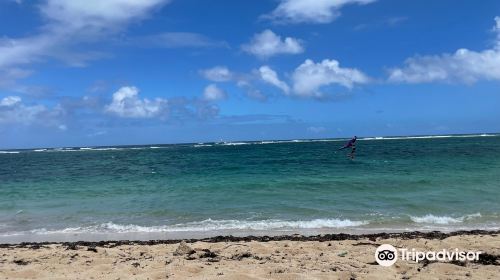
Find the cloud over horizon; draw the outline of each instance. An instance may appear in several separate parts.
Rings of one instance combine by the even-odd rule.
[[[142,99],[138,96],[139,92],[138,88],[131,86],[124,86],[114,93],[112,98],[112,102],[105,107],[106,112],[122,117],[129,118],[148,118],[157,117],[164,118],[168,113],[168,100],[161,98],[155,98],[153,101],[146,98]]]
[[[67,128],[61,120],[65,113],[63,109],[60,105],[57,105],[52,108],[49,108],[44,105],[37,104],[33,105],[25,104],[20,96],[8,96],[0,99],[0,124],[5,124],[9,125],[14,124],[28,125],[35,124],[50,127],[56,127],[63,130]]]
[[[496,33],[496,41],[493,48],[480,51],[475,51],[461,48],[451,54],[447,53],[438,55],[415,56],[405,60],[404,67],[389,69],[389,82],[410,83],[453,82],[472,84],[480,80],[500,80],[500,16],[495,17],[495,25],[492,30]]]

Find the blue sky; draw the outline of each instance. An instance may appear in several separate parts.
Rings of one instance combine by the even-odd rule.
[[[77,146],[280,139],[429,134],[500,132],[500,2],[493,1],[299,0],[232,1],[220,0],[197,1],[191,0],[74,0],[2,0],[0,7],[0,148]]]

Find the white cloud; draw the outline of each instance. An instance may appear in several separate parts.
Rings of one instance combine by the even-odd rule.
[[[122,26],[132,20],[142,19],[146,17],[151,10],[169,2],[168,0],[108,0],[104,1],[100,0],[73,1],[61,0],[47,0],[41,7],[41,11],[44,16],[58,26],[58,28],[71,29],[92,29],[97,30],[122,29]]]
[[[21,97],[17,96],[7,96],[0,100],[0,124],[19,124],[28,125],[34,123],[36,123],[47,126],[60,126],[65,125],[60,123],[62,115],[64,114],[64,110],[59,106],[55,106],[54,108],[50,109],[43,105],[28,105],[23,102]]]
[[[226,92],[219,88],[214,84],[209,84],[204,90],[203,94],[203,98],[208,101],[214,101],[221,100],[227,98],[227,96]]]
[[[261,58],[267,58],[275,55],[284,54],[296,54],[304,52],[304,48],[300,40],[290,37],[286,37],[284,40],[273,32],[268,29],[261,33],[255,34],[250,43],[243,45],[242,48],[244,51],[257,56]]]
[[[7,69],[11,67],[23,64],[27,64],[39,61],[44,57],[50,56],[50,49],[54,47],[57,40],[53,35],[40,35],[38,36],[16,39],[5,38],[0,40],[0,69]]]
[[[166,115],[168,107],[168,103],[167,99],[157,98],[153,100],[146,99],[140,99],[138,96],[139,90],[135,87],[126,86],[121,88],[113,94],[112,102],[104,108],[106,112],[125,118],[144,118],[161,117]]]
[[[20,97],[16,96],[8,96],[4,98],[0,101],[0,106],[9,107],[11,107],[18,103],[20,103],[22,99]]]
[[[252,80],[255,79],[254,75],[243,73],[234,72],[230,70],[224,66],[215,66],[215,67],[208,69],[198,71],[204,78],[210,81],[217,82],[233,82],[239,87],[244,89],[248,92],[253,91]],[[246,94],[254,99],[262,100],[263,98],[253,98],[261,95],[262,94]]]
[[[242,73],[234,72],[223,66],[216,66],[212,68],[199,71],[202,76],[209,81],[218,82],[234,82],[237,86],[245,91],[246,96],[254,100],[263,101],[267,100],[267,96],[258,89],[255,88],[253,84],[258,79],[282,89],[285,93],[289,93],[289,86],[284,82],[279,80],[277,73],[268,66],[263,66],[251,73]],[[218,88],[214,83],[205,88],[203,99],[207,101],[209,100],[222,99],[227,97],[227,94]]]
[[[214,67],[209,69],[201,70],[200,73],[205,79],[212,81],[218,82],[222,82],[229,81],[233,79],[234,75],[227,67],[223,66],[216,66]]]
[[[268,83],[280,89],[286,94],[288,94],[290,90],[288,85],[283,81],[280,80],[277,73],[268,66],[261,66],[259,69],[260,78],[267,83]]]
[[[320,97],[324,95],[319,91],[321,87],[333,84],[337,84],[350,89],[356,84],[362,84],[370,81],[369,77],[357,69],[340,67],[339,62],[335,60],[330,60],[326,59],[321,62],[316,63],[308,58],[303,64],[296,68],[292,76],[293,86],[293,94],[302,97]]]
[[[351,4],[368,4],[373,2],[376,0],[313,0],[315,1],[307,0],[282,0],[276,9],[268,15],[263,16],[276,22],[287,23],[329,23],[336,19],[340,14],[340,10],[343,6]]]
[[[351,89],[357,84],[364,84],[372,81],[369,77],[359,70],[354,68],[341,68],[337,60],[330,60],[326,59],[317,63],[308,59],[295,69],[290,78],[290,84],[280,78],[279,74],[268,65],[264,65],[253,71],[251,74],[237,73],[232,72],[224,66],[219,66],[209,69],[200,71],[201,75],[207,79],[212,81],[223,82],[230,81],[236,83],[237,86],[245,90],[248,97],[261,101],[265,101],[268,96],[254,86],[255,82],[261,81],[278,88],[286,95],[291,96],[319,98],[325,98],[324,94],[320,90],[323,86],[334,85],[342,86]],[[213,84],[205,89],[205,92],[214,92],[217,87]],[[336,95],[336,98],[344,98],[346,94]],[[209,100],[206,93],[205,100]]]
[[[21,65],[30,64],[43,61],[49,58],[55,58],[74,66],[80,66],[85,65],[85,61],[101,58],[103,54],[95,52],[82,53],[74,50],[78,44],[93,42],[123,29],[132,21],[145,18],[153,9],[169,2],[168,0],[146,0],[142,1],[132,0],[111,0],[105,1],[97,0],[77,1],[55,0],[45,0],[40,5],[40,12],[47,22],[39,29],[43,32],[36,35],[20,38],[6,38],[0,39],[0,70],[4,70]]]
[[[500,80],[500,17],[495,17],[496,24],[493,29],[497,34],[496,43],[493,48],[480,51],[474,51],[463,48],[459,49],[451,54],[416,56],[409,58],[405,61],[404,67],[391,69],[389,73],[389,81],[394,82],[417,83],[425,83],[438,81],[474,83],[479,80]]]

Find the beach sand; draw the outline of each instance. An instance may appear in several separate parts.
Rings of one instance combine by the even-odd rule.
[[[500,279],[500,232],[472,231],[474,232],[436,233],[410,233],[363,235],[348,235],[338,234],[307,237],[298,235],[271,237],[218,237],[200,240],[190,240],[180,243],[174,240],[146,241],[47,243],[5,244],[0,246],[0,279],[219,279]],[[422,262],[418,263],[399,260],[391,267],[382,267],[375,262],[374,253],[379,244],[390,244],[398,248],[413,248],[424,251],[448,249],[453,250],[457,248],[464,251],[483,251],[478,262]]]

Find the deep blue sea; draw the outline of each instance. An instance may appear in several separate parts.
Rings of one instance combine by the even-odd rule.
[[[161,238],[224,234],[252,234],[334,232],[362,232],[416,230],[500,229],[500,135],[459,135],[445,136],[367,138],[358,140],[356,157],[353,161],[347,157],[349,150],[337,151],[347,139],[303,140],[189,144],[16,150],[0,151],[0,242],[38,240],[71,239]]]

